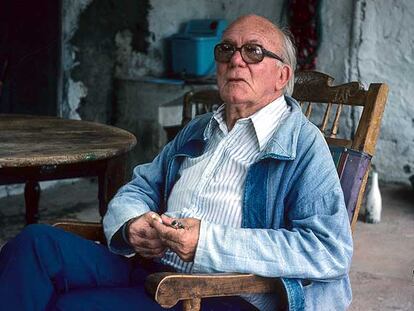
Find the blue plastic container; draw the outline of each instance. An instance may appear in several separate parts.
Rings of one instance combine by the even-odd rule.
[[[185,24],[184,32],[171,36],[172,66],[173,73],[183,76],[207,76],[215,74],[214,47],[220,40],[222,33],[227,25],[227,21],[220,19],[205,19],[201,20],[192,20]]]

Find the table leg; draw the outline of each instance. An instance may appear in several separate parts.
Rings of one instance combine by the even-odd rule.
[[[30,224],[37,223],[38,219],[39,202],[40,196],[40,186],[38,182],[33,180],[30,180],[26,182],[24,191],[26,215],[25,214],[26,220],[26,225]]]
[[[102,218],[106,212],[108,203],[116,193],[119,188],[125,183],[126,173],[127,155],[125,154],[115,158],[109,159],[106,166],[105,172],[104,172],[98,176],[99,188],[98,194],[99,204],[99,212]]]

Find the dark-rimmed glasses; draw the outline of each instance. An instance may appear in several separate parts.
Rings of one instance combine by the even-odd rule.
[[[240,47],[237,47],[232,44],[228,43],[220,43],[215,46],[214,51],[214,57],[217,62],[226,63],[230,62],[232,57],[236,51],[239,51],[244,62],[248,64],[255,64],[261,62],[265,56],[273,58],[278,60],[284,63],[283,59],[274,53],[267,50],[258,44],[250,43],[245,44]]]

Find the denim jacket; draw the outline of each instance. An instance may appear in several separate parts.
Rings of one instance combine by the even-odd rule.
[[[201,220],[200,234],[194,261],[193,272],[238,272],[270,277],[280,277],[288,293],[290,310],[344,310],[349,306],[352,296],[348,274],[353,250],[350,226],[339,180],[329,149],[321,132],[302,114],[301,109],[294,99],[286,97],[291,112],[271,138],[257,161],[249,169],[246,177],[242,211],[242,228],[231,228]],[[113,237],[126,221],[151,210],[160,213],[165,212],[167,199],[176,180],[179,168],[185,157],[197,157],[203,153],[207,142],[203,134],[212,114],[205,114],[191,121],[161,152],[151,163],[136,166],[132,181],[120,189],[109,205],[108,211],[104,218],[104,229],[112,251],[121,254],[131,254],[132,250],[117,246]]]

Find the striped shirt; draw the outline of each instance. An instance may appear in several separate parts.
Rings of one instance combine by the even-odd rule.
[[[245,180],[249,166],[255,162],[282,120],[288,115],[289,109],[284,97],[281,96],[249,117],[237,120],[233,128],[229,132],[225,120],[225,109],[223,104],[215,113],[204,132],[204,137],[208,140],[205,153],[198,157],[185,159],[178,173],[179,178],[172,190],[167,203],[167,215],[174,218],[194,218],[213,223],[237,228],[241,228],[242,212],[242,202]],[[168,250],[160,262],[173,267],[178,271],[190,273],[192,270],[193,262],[184,262],[173,252]]]

